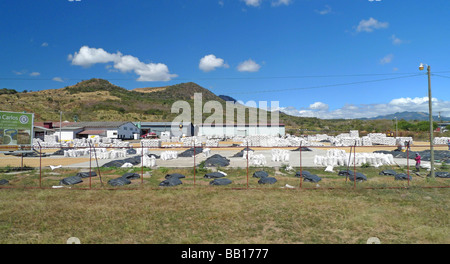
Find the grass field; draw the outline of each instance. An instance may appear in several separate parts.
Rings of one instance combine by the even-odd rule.
[[[368,177],[367,181],[354,184],[336,173],[324,172],[322,168],[311,168],[307,170],[323,178],[319,183],[302,182],[302,189],[298,188],[300,183],[299,178],[294,177],[294,172],[276,171],[272,168],[265,169],[279,181],[272,185],[259,185],[256,178],[247,177],[246,169],[222,168],[233,182],[232,186],[209,186],[210,179],[202,178],[206,171],[197,170],[195,183],[193,177],[193,169],[173,169],[161,168],[154,170],[144,169],[144,178],[133,180],[131,185],[116,187],[109,186],[106,181],[120,176],[131,169],[101,169],[102,187],[99,176],[87,179],[82,183],[69,188],[51,189],[64,177],[73,175],[78,171],[67,169],[51,171],[47,170],[34,170],[16,174],[0,173],[0,177],[10,181],[9,188],[0,189],[0,244],[14,243],[53,244],[65,243],[69,237],[78,237],[83,244],[131,244],[135,243],[190,244],[230,243],[235,244],[294,244],[298,243],[317,244],[354,244],[365,243],[369,237],[378,237],[383,244],[450,243],[450,188],[423,188],[449,185],[449,179],[428,180],[413,175],[413,179],[409,184],[405,181],[394,181],[392,176],[379,176],[378,171],[391,168],[373,168],[356,168]],[[175,172],[184,174],[188,177],[182,180],[183,184],[175,187],[157,187],[166,174]],[[250,176],[260,168],[249,168]],[[297,188],[283,188],[287,184]],[[130,170],[141,174],[140,169]],[[402,173],[403,168],[393,168]]]

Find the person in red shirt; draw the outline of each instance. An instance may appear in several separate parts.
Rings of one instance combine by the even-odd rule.
[[[416,152],[415,159],[416,162],[415,167],[417,172],[419,172],[420,169],[421,157],[418,152],[417,154]]]

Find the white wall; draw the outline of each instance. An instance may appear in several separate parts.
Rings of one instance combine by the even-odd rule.
[[[204,135],[205,136],[211,136],[215,135],[218,136],[245,136],[245,134],[250,135],[273,135],[271,136],[285,135],[285,126],[270,126],[266,127],[260,126],[259,127],[255,126],[224,126],[226,127],[220,126],[199,126],[199,130],[198,135],[200,136]]]
[[[61,140],[64,141],[72,140],[76,138],[76,134],[82,131],[82,129],[77,129],[79,130],[62,130],[61,133]],[[59,131],[55,131],[55,133],[54,134],[58,136],[58,139],[60,134]]]

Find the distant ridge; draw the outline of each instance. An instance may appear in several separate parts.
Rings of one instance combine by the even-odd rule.
[[[428,113],[422,112],[412,112],[406,111],[404,112],[399,112],[392,114],[379,116],[371,118],[361,118],[361,120],[378,120],[383,119],[392,120],[396,118],[399,120],[403,120],[410,121],[415,120],[424,121],[428,121],[429,117]],[[433,115],[433,121],[441,121],[439,120],[446,121],[450,121],[450,117],[446,117],[442,116],[441,117]]]

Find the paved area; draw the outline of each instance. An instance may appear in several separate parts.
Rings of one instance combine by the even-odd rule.
[[[289,150],[289,161],[272,161],[271,149],[255,149],[254,154],[257,155],[263,154],[266,159],[266,167],[278,167],[284,164],[289,165],[292,167],[298,167],[300,164],[300,151],[293,151]],[[211,149],[210,155],[218,154],[225,157],[230,160],[230,167],[239,167],[243,168],[247,167],[247,159],[242,157],[232,157],[243,148],[236,148],[234,149]],[[194,167],[194,157],[179,157],[171,160],[166,160],[156,159],[156,167]],[[325,155],[327,151],[326,149],[312,149],[312,151],[301,151],[301,165],[304,167],[315,167],[314,160],[315,155]],[[98,165],[101,166],[106,163],[112,161],[112,159],[98,159],[97,162],[94,158],[90,161],[63,166],[65,167],[88,168],[92,163],[92,166],[96,166],[98,161]],[[198,164],[208,158],[202,153],[198,153],[195,158],[195,164]],[[405,159],[394,158],[395,162],[400,165],[407,165],[407,160]],[[149,152],[158,155],[167,150],[154,150]],[[410,160],[408,165],[413,166],[414,162]],[[178,150],[178,153],[182,153],[185,150]],[[134,155],[130,155],[129,157],[136,156]],[[250,162],[248,166],[252,166]],[[174,148],[169,150],[174,151]]]

